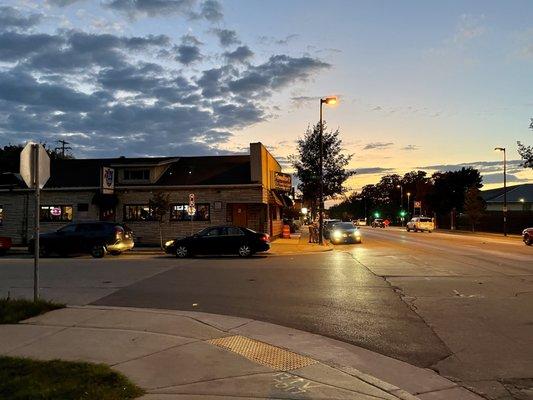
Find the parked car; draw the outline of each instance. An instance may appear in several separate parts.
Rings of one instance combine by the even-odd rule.
[[[412,229],[414,232],[421,231],[425,231],[430,232],[434,230],[435,229],[435,225],[433,219],[428,217],[424,217],[420,216],[422,217],[415,217],[410,220],[406,225],[406,229],[409,233]]]
[[[170,240],[165,243],[165,252],[174,255],[179,258],[183,258],[188,256],[203,255],[236,254],[242,257],[248,257],[258,252],[264,252],[270,250],[270,238],[268,234],[256,232],[250,229],[231,225],[229,226],[219,226],[209,227],[191,236],[179,239]]]
[[[85,222],[71,223],[53,232],[40,234],[40,256],[45,257],[53,253],[61,255],[89,253],[96,258],[104,257],[108,253],[114,255],[118,255],[127,250],[131,250],[134,246],[133,234],[132,230],[125,225],[120,223],[98,221],[94,222]],[[29,251],[33,254],[34,244],[34,238],[29,242]]]
[[[2,256],[6,254],[8,250],[12,247],[12,241],[10,237],[0,237],[0,256]]]
[[[383,219],[381,219],[377,218],[372,221],[371,226],[373,228],[377,228],[377,227],[381,228],[385,228],[385,224]]]
[[[523,230],[522,235],[523,240],[525,244],[529,246],[533,245],[533,227],[531,227]]]
[[[341,222],[341,220],[339,219],[324,219],[323,224],[324,222],[323,229],[323,234],[324,238],[329,239],[332,226],[336,223]]]
[[[351,222],[340,222],[334,224],[331,230],[330,235],[330,239],[333,244],[346,243],[360,243],[362,242],[360,229]]]
[[[364,219],[358,219],[354,221],[355,225],[358,226],[365,226],[367,225],[367,221],[366,218]]]

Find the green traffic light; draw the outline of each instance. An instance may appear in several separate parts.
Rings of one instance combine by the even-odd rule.
[[[375,212],[374,214],[375,218],[379,218],[380,215],[379,212]]]
[[[401,212],[400,210],[400,216],[404,217],[406,214],[406,212],[402,210]]]

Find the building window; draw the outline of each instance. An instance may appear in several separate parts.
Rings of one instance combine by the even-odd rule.
[[[173,204],[171,207],[170,219],[174,221],[190,221],[191,217],[188,213],[189,205],[184,203],[182,204]],[[210,221],[210,203],[197,203],[196,206],[195,213],[193,217],[193,221]]]
[[[40,221],[45,222],[68,222],[72,221],[73,217],[73,207],[70,205],[42,205],[40,211]]]
[[[0,205],[0,226],[4,225],[3,224],[4,216],[3,209],[3,205]]]
[[[153,210],[150,209],[149,205],[124,205],[124,221],[152,221],[156,220]]]
[[[150,170],[148,169],[127,169],[123,171],[124,175],[124,180],[149,180],[150,178]]]

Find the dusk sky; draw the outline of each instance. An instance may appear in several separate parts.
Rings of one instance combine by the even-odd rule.
[[[533,172],[519,167],[516,140],[532,145],[533,131],[527,128],[533,115],[533,3],[529,1],[429,1],[191,0],[90,0],[2,1],[0,9],[0,145],[35,140],[51,143],[60,138],[70,141],[75,157],[156,156],[166,155],[179,156],[233,153],[247,151],[249,142],[263,141],[290,172],[286,157],[295,152],[295,141],[318,117],[318,98],[334,94],[340,96],[339,105],[324,110],[329,127],[340,129],[346,152],[354,154],[350,167],[359,173],[346,184],[351,190],[376,181],[385,173],[403,173],[416,168],[432,171],[471,165],[481,170],[488,188],[502,184],[501,154],[493,151],[495,145],[508,148],[509,184],[533,182]]]

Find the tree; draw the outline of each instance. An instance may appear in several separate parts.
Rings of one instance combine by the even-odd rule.
[[[153,215],[158,222],[160,245],[161,249],[163,249],[162,226],[164,216],[166,215],[169,209],[170,205],[169,199],[169,195],[162,192],[154,192],[151,199],[149,201],[149,207]]]
[[[303,138],[298,139],[297,144],[297,148],[298,154],[290,156],[290,160],[300,181],[297,188],[302,192],[304,201],[312,206],[315,212],[318,205],[320,178],[320,168],[319,164],[320,144],[319,140],[320,130],[320,124],[318,123],[312,127],[308,127]],[[342,153],[342,143],[339,130],[328,132],[324,123],[323,142],[323,190],[324,198],[335,198],[335,196],[345,193],[348,190],[343,186],[345,181],[351,176],[356,172],[345,169],[353,155],[346,155]]]
[[[481,198],[479,189],[473,185],[472,187],[468,188],[465,195],[464,211],[465,211],[471,224],[472,230],[474,233],[476,224],[478,223],[482,216],[485,210],[486,206],[485,201]]]
[[[533,146],[526,146],[519,141],[517,142],[518,146],[518,152],[521,157],[523,161],[523,164],[522,164],[524,168],[533,168]],[[529,128],[533,130],[533,117],[530,121],[530,125]]]

